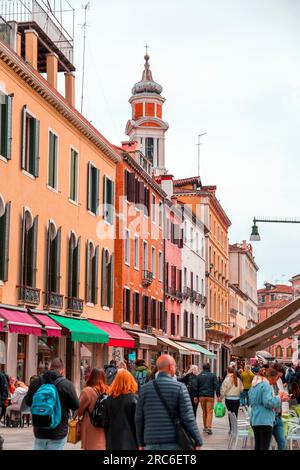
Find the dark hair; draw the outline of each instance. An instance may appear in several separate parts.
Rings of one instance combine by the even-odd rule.
[[[272,378],[278,377],[278,371],[276,369],[272,368],[268,368],[267,373],[267,377],[269,378],[273,377]]]
[[[139,367],[147,365],[145,364],[145,360],[143,359],[137,359],[135,362],[136,367]]]
[[[300,390],[298,384],[295,382],[294,382],[290,385],[290,389],[293,396],[297,398],[300,397]]]
[[[232,375],[233,382],[234,384],[236,388],[238,384],[237,375],[235,368],[231,367],[227,367],[229,368],[227,370],[229,374],[233,374]]]
[[[283,374],[285,371],[285,370],[282,364],[277,363],[276,362],[273,366],[274,369],[278,371],[278,372]]]
[[[210,365],[209,363],[205,363],[204,365],[203,363],[203,370],[206,371],[210,371],[211,366]]]
[[[34,376],[31,376],[29,381],[29,385],[40,376],[36,375],[32,375]]]
[[[116,364],[117,364],[115,360],[111,360],[110,363],[110,365],[116,366]]]
[[[51,370],[54,370],[59,372],[63,370],[64,369],[64,365],[63,361],[59,358],[56,358],[52,360],[50,367]]]
[[[86,386],[89,387],[96,388],[101,393],[106,393],[108,389],[107,385],[106,384],[106,376],[105,372],[101,369],[95,368],[93,368],[86,382]]]

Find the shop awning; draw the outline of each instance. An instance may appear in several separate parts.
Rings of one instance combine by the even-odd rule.
[[[42,314],[38,314],[32,313],[32,316],[39,322],[40,322],[45,330],[48,337],[61,337],[62,335],[62,328],[47,315]]]
[[[177,343],[176,342],[169,339],[170,338],[162,337],[157,337],[157,339],[171,348],[177,350],[180,354],[185,355],[190,355],[191,351],[181,346]]]
[[[3,331],[4,327],[4,319],[0,318],[0,331]]]
[[[71,333],[71,340],[75,342],[90,343],[102,343],[100,344],[108,343],[109,339],[108,334],[90,323],[85,319],[77,319],[69,317],[63,317],[51,314],[48,316],[53,319],[53,320]]]
[[[192,355],[199,356],[200,356],[200,352],[193,347],[194,346],[188,343],[180,342],[176,341],[177,344],[182,347],[190,351]]]
[[[139,340],[140,345],[148,345],[157,346],[157,338],[147,334],[135,331],[130,331],[130,334],[134,335],[132,336],[136,336],[140,339]]]
[[[216,357],[216,355],[212,352],[206,349],[200,345],[196,344],[189,343],[190,345],[191,346],[199,351],[199,353],[201,353],[210,358],[211,359],[215,359]]]
[[[95,320],[90,318],[88,321],[95,326],[106,332],[109,336],[108,346],[120,347],[127,348],[135,348],[135,342],[133,338],[118,325],[113,323]]]
[[[42,332],[42,327],[29,313],[21,311],[4,309],[5,308],[0,308],[0,316],[6,323],[8,327],[8,331],[11,333],[16,333],[26,335],[32,335],[41,336]]]

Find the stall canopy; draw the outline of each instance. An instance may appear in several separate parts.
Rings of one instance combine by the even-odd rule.
[[[188,343],[185,343],[176,341],[176,345],[177,343],[179,346],[184,348],[190,351],[192,355],[199,356],[200,356],[199,350],[198,352],[194,347],[192,347],[194,346]]]
[[[42,332],[42,327],[29,313],[21,311],[15,310],[11,310],[0,308],[0,316],[8,326],[8,331],[11,333],[16,333],[26,335],[32,335],[41,336]]]
[[[190,355],[190,350],[186,349],[185,347],[181,346],[177,343],[176,342],[169,339],[170,338],[162,337],[157,337],[158,340],[166,345],[171,348],[178,351],[180,353],[178,354],[186,355]]]
[[[252,357],[257,351],[266,349],[270,346],[279,342],[284,339],[294,335],[300,330],[300,297],[294,301],[288,304],[274,314],[231,342],[232,348],[232,354],[241,357]]]
[[[75,342],[90,343],[108,343],[109,339],[108,334],[90,323],[85,319],[78,319],[67,317],[63,317],[55,315],[50,314],[49,316],[57,323],[70,332],[71,336],[71,340]]]
[[[108,346],[120,347],[127,348],[135,348],[135,342],[133,338],[118,325],[113,323],[89,319],[89,321],[91,324],[104,331],[109,335],[109,339]]]
[[[139,339],[139,343],[141,346],[144,345],[148,345],[157,346],[157,338],[152,336],[145,333],[141,333],[136,331],[130,331],[130,334],[134,335],[132,336],[137,336]]]
[[[3,331],[4,327],[4,319],[2,318],[0,318],[0,332]]]
[[[62,328],[54,321],[47,315],[41,314],[37,314],[33,313],[32,316],[42,325],[45,330],[48,337],[61,337],[62,333]]]
[[[210,359],[215,359],[216,357],[216,355],[212,352],[206,349],[200,345],[196,344],[193,344],[189,343],[190,345],[191,346],[201,353],[208,357]]]

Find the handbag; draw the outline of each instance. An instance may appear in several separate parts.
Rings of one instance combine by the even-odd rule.
[[[163,396],[156,380],[154,379],[153,384],[157,394],[168,413],[174,425],[176,433],[177,442],[181,450],[194,450],[196,446],[196,442],[190,435],[184,427],[177,413],[173,413],[170,408]]]
[[[80,423],[79,419],[76,418],[74,419],[69,420],[68,427],[68,435],[67,442],[72,444],[76,444],[81,440],[80,429]]]
[[[215,417],[217,418],[221,418],[225,416],[226,412],[226,407],[225,409],[224,405],[220,402],[216,404],[214,408]]]

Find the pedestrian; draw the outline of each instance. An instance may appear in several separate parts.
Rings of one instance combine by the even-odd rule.
[[[169,414],[164,402],[166,402],[171,412],[178,418],[185,428],[186,432],[194,439],[196,445],[195,450],[199,450],[202,445],[202,441],[194,415],[189,395],[186,386],[173,378],[176,372],[176,363],[173,357],[169,355],[163,355],[158,358],[157,362],[158,374],[156,379],[148,382],[140,390],[135,422],[136,422],[138,444],[140,450],[181,450],[177,440],[175,425]]]
[[[249,402],[251,407],[250,422],[254,433],[255,443],[255,450],[269,450],[272,436],[272,432],[275,419],[275,413],[274,409],[279,408],[281,404],[281,402],[288,401],[289,397],[283,392],[279,392],[279,396],[274,396],[273,386],[277,381],[279,376],[277,371],[270,367],[267,372],[267,380],[262,376],[254,382],[254,379],[248,394],[249,396]]]
[[[26,384],[20,381],[16,381],[15,386],[15,390],[11,398],[11,405],[8,406],[6,410],[6,415],[5,419],[8,426],[12,424],[11,416],[12,412],[16,411],[19,412],[21,408],[22,403],[28,391],[28,388]]]
[[[111,385],[118,371],[115,360],[111,360],[108,366],[107,364],[104,369],[105,369],[106,381],[107,385]]]
[[[295,372],[294,383],[295,381],[298,385],[299,388],[300,386],[300,365],[297,365],[296,370],[295,368]]]
[[[129,370],[128,369],[127,364],[123,361],[121,361],[117,363],[117,368],[118,370],[123,369]]]
[[[291,387],[291,385],[296,377],[295,368],[294,370],[293,365],[294,364],[290,363],[286,370],[285,374],[285,378],[287,385],[289,393],[290,393]]]
[[[151,367],[151,372],[149,378],[149,380],[155,380],[158,374],[158,369],[156,365]]]
[[[138,385],[138,389],[140,390],[140,388],[148,382],[150,378],[151,372],[146,365],[145,361],[142,359],[137,359],[135,364],[136,366],[135,370],[133,373],[133,375]]]
[[[283,423],[281,416],[283,411],[283,407],[281,403],[280,407],[275,409],[275,421],[273,427],[272,433],[276,441],[278,450],[286,450],[286,442],[285,431]],[[284,374],[284,369],[282,365],[277,363],[272,367],[278,372],[278,378],[276,382],[272,385],[273,387],[274,395],[277,396],[279,395],[279,392],[286,393],[282,381],[282,377]],[[289,409],[288,402],[285,402],[285,403]]]
[[[243,383],[244,390],[241,394],[241,405],[244,406],[249,407],[248,392],[251,386],[252,381],[254,377],[254,373],[251,370],[251,369],[250,365],[245,365],[245,368],[240,375],[242,383]]]
[[[8,383],[6,378],[4,374],[0,371],[0,417],[2,413],[2,409],[8,397]],[[0,450],[4,449],[3,448],[4,439],[0,435]]]
[[[199,373],[199,369],[197,365],[191,365],[191,366],[187,371],[185,375],[177,381],[184,383],[186,386],[190,396],[192,404],[195,417],[197,416],[198,401],[197,403],[193,400],[197,393],[197,377]]]
[[[82,418],[80,424],[81,444],[81,448],[85,450],[106,450],[106,441],[104,428],[92,426],[91,415],[99,398],[104,399],[107,397],[109,389],[106,383],[106,376],[103,370],[95,368],[92,370],[80,397],[80,401],[79,408],[76,413],[77,417]]]
[[[137,384],[131,373],[125,369],[120,369],[117,374],[110,389],[108,398],[104,402],[104,417],[103,421],[106,437],[106,450],[138,450],[135,425],[135,416],[137,399],[136,395],[138,388]]]
[[[227,376],[222,384],[220,392],[221,396],[221,399],[225,398],[225,403],[227,410],[235,414],[238,419],[238,414],[240,403],[240,397],[242,392],[244,388],[241,379],[237,377],[237,374],[235,369],[231,367],[228,367]],[[230,433],[231,431],[231,422],[229,419]]]
[[[210,364],[208,363],[203,365],[203,371],[198,375],[197,380],[197,389],[196,394],[194,398],[195,403],[201,402],[200,403],[202,409],[203,419],[204,432],[210,435],[212,434],[212,425],[213,415],[215,396],[215,394],[219,400],[220,394],[220,385],[215,374],[210,371]]]
[[[300,404],[300,389],[297,383],[295,382],[291,384],[291,400],[290,404],[292,404],[292,402],[296,405]]]
[[[68,421],[70,410],[75,411],[79,408],[79,401],[74,386],[71,381],[63,377],[64,373],[64,366],[63,361],[59,358],[52,360],[49,371],[39,377],[30,384],[28,392],[25,398],[26,404],[31,407],[33,403],[41,394],[35,396],[42,386],[48,384],[53,385],[56,387],[61,406],[61,417],[59,424],[54,429],[46,428],[45,430],[43,419],[37,415],[35,420],[33,416],[34,433],[35,439],[34,446],[34,450],[63,450],[67,440],[68,428]],[[39,425],[39,421],[42,423]]]
[[[238,370],[236,362],[232,361],[231,361],[229,365],[225,371],[224,370],[223,377],[222,381],[223,383],[227,375],[228,371],[228,367],[229,367],[233,368],[236,372],[238,378],[241,378],[239,370]]]

